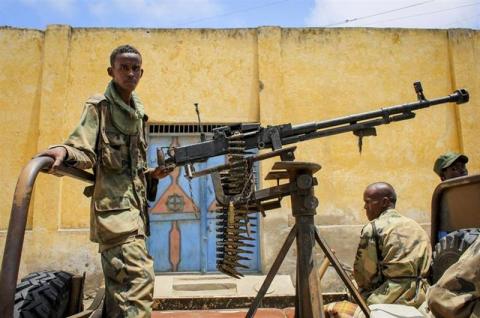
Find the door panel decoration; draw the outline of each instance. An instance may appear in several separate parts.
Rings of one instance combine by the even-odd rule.
[[[209,176],[196,178],[189,182],[185,175],[184,167],[177,167],[171,174],[159,181],[157,194],[155,200],[149,203],[151,235],[148,240],[148,250],[154,261],[154,268],[156,273],[184,272],[198,272],[203,273],[216,272],[216,221],[215,216],[216,206],[215,195],[212,182]],[[198,136],[184,135],[159,135],[150,135],[149,147],[147,157],[149,167],[156,167],[156,149],[162,147],[179,146],[198,142]],[[251,263],[247,264],[253,272],[257,272],[260,266],[258,255],[258,233],[256,233]],[[223,155],[215,158],[211,158],[206,162],[194,166],[198,170],[225,163]],[[166,131],[165,127],[160,129],[157,131]]]
[[[187,194],[179,183],[180,170],[184,170],[177,167],[172,172],[169,177],[165,177],[171,179],[170,185],[163,191],[154,206],[150,209],[150,213],[172,213],[177,212],[192,213],[199,210],[191,198],[190,194]]]

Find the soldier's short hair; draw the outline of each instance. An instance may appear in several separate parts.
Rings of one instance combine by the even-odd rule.
[[[139,51],[134,47],[130,45],[126,44],[127,45],[122,45],[118,47],[113,50],[110,56],[110,62],[111,66],[113,66],[116,56],[120,54],[127,53],[133,53],[139,55],[141,58],[141,55]]]
[[[391,203],[396,204],[397,199],[397,195],[392,185],[386,182],[376,182],[371,184],[366,188],[371,188],[369,187],[375,188],[377,195],[383,197],[387,197]]]
[[[396,204],[397,199],[397,195],[393,187],[390,184],[390,186],[392,190],[391,192],[387,192],[386,195],[386,197],[388,197],[391,203]]]

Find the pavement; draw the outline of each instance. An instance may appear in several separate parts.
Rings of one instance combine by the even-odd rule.
[[[254,299],[266,277],[265,275],[248,275],[240,279],[235,279],[225,275],[217,274],[213,275],[160,275],[155,277],[154,300],[152,318],[230,318],[245,317],[248,310],[249,303]],[[265,302],[277,304],[281,307],[292,302],[295,293],[295,289],[289,275],[276,275],[265,296]],[[293,318],[294,309],[258,308],[254,318]]]
[[[188,298],[205,297],[255,297],[262,284],[266,277],[265,275],[249,275],[240,279],[236,279],[226,275],[217,274],[213,275],[159,275],[155,277],[154,298],[175,298],[184,297]],[[295,295],[295,289],[289,275],[276,275],[271,284],[267,292],[267,296],[286,296]]]
[[[157,275],[155,281],[153,310],[161,311],[184,310],[190,310],[235,309],[248,308],[250,304],[256,296],[266,277],[265,275],[247,275],[241,279],[237,279],[221,274],[215,274],[213,275]],[[272,282],[262,302],[262,307],[275,308],[283,308],[292,306],[294,302],[295,290],[289,275],[277,275]]]
[[[154,298],[152,318],[237,318],[246,316],[249,306],[256,296],[266,277],[265,275],[248,275],[240,279],[235,279],[225,275],[218,274],[210,275],[157,275],[155,281]],[[261,303],[262,308],[258,308],[254,318],[294,318],[294,311],[295,289],[289,275],[276,275]],[[336,301],[344,299],[344,293],[324,294],[324,302]]]

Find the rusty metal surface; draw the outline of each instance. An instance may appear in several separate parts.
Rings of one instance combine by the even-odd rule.
[[[315,257],[313,257],[313,250],[315,246],[315,229],[313,215],[301,215],[295,217],[298,228],[297,238],[297,280],[296,285],[297,291],[296,296],[298,300],[298,308],[296,305],[296,310],[299,314],[298,317],[303,318],[324,318],[323,301],[321,294],[321,289]]]
[[[242,160],[236,162],[224,164],[205,169],[197,172],[192,172],[191,175],[194,178],[210,174],[235,168],[240,167],[245,164],[245,162],[251,163],[271,158],[278,156],[282,156],[283,154],[295,151],[297,147],[295,146],[290,146],[281,149],[265,153],[258,155],[250,156],[242,158]]]
[[[13,317],[14,297],[25,233],[28,210],[35,180],[40,171],[48,171],[54,160],[49,157],[38,157],[31,160],[24,168],[21,172],[17,182],[13,200],[9,224],[5,245],[0,276],[0,317]],[[67,175],[91,183],[93,182],[93,175],[81,170],[69,167],[62,166],[55,172],[61,175]]]
[[[291,195],[292,213],[295,218],[295,223],[276,258],[263,284],[249,310],[246,317],[253,317],[265,293],[284,259],[294,240],[297,246],[295,312],[295,317],[302,318],[324,318],[323,300],[319,283],[319,277],[315,260],[312,254],[316,242],[315,233],[314,217],[318,201],[315,197],[313,188],[317,181],[311,175],[320,169],[319,164],[300,162],[277,162],[272,169],[287,171],[289,175],[290,183],[271,188],[258,191],[255,194],[257,201],[260,197],[267,198],[273,196],[282,196]]]
[[[24,237],[26,225],[28,209],[35,180],[40,170],[50,167],[53,163],[53,159],[48,157],[41,157],[31,160],[29,163],[22,171],[18,180],[15,191],[5,246],[0,277],[0,316],[5,317],[13,317],[13,312],[14,298]]]
[[[289,183],[288,184],[278,185],[280,186],[271,187],[263,189],[256,191],[255,192],[254,196],[255,200],[259,202],[268,200],[279,199],[289,195],[297,190],[297,188],[295,184]]]
[[[295,317],[302,318],[324,318],[323,304],[326,300],[321,296],[321,290],[319,282],[329,262],[331,263],[366,316],[370,318],[370,310],[342,267],[341,264],[328,246],[326,242],[319,234],[314,223],[314,216],[319,202],[314,195],[314,187],[318,182],[312,175],[321,168],[318,164],[302,162],[276,162],[273,169],[288,171],[290,183],[254,192],[257,200],[264,199],[279,198],[290,195],[292,204],[292,213],[295,218],[295,224],[279,252],[262,286],[250,307],[246,317],[253,317],[265,293],[278,270],[294,240],[296,240],[297,249],[295,311]],[[318,269],[312,253],[317,241],[326,257],[322,267]]]
[[[363,312],[367,316],[365,317],[370,317],[370,310],[368,306],[358,290],[353,283],[343,268],[341,263],[328,246],[326,242],[320,235],[317,229],[315,227],[315,238],[324,253],[326,257],[335,269],[337,273],[349,291],[352,296]]]
[[[284,171],[270,171],[264,179],[265,180],[273,180],[284,179],[288,179],[289,177],[289,176],[288,172]]]
[[[318,202],[313,192],[313,187],[319,183],[311,175],[320,169],[320,165],[314,163],[298,162],[277,162],[274,166],[275,171],[269,174],[284,177],[288,176],[290,183],[280,185],[256,191],[254,189],[250,163],[246,165],[247,159],[240,153],[244,150],[239,145],[235,148],[238,153],[229,158],[229,164],[225,165],[230,167],[237,166],[242,168],[230,168],[226,171],[212,175],[217,201],[220,206],[216,213],[217,225],[217,237],[221,240],[217,244],[217,269],[230,276],[238,278],[242,276],[236,268],[247,268],[239,261],[248,260],[248,256],[239,255],[247,253],[242,247],[252,247],[248,242],[250,230],[249,221],[249,214],[259,211],[263,214],[267,210],[280,208],[280,199],[286,196],[291,196],[294,216],[314,216]],[[255,157],[254,161],[260,158],[269,158],[285,152],[291,153],[296,148],[290,147]],[[313,314],[311,309],[307,315]],[[322,314],[314,313],[315,317]],[[310,249],[306,248],[306,255]],[[310,307],[317,308],[316,304]],[[311,274],[316,277],[317,273]],[[311,236],[315,237],[312,231]],[[308,299],[313,298],[308,295]]]
[[[68,316],[73,315],[82,311],[83,311],[84,286],[84,284],[86,275],[85,272],[82,276],[78,275],[74,275],[72,278],[69,301],[67,310],[66,315]]]
[[[248,269],[244,261],[250,261],[249,249],[255,246],[251,244],[252,234],[256,233],[257,222],[252,222],[257,212],[264,214],[267,209],[279,208],[282,195],[276,188],[259,193],[255,192],[256,183],[253,163],[262,160],[279,156],[281,158],[294,158],[293,153],[297,147],[293,146],[258,155],[252,155],[247,151],[245,142],[241,140],[229,140],[227,149],[226,164],[189,174],[193,177],[212,173],[212,180],[215,190],[218,208],[215,212],[217,245],[217,270],[235,278],[242,277],[241,269]],[[278,173],[287,174],[286,170]],[[271,202],[261,202],[267,200]]]
[[[315,163],[307,162],[284,161],[282,161],[274,163],[272,170],[284,170],[291,171],[304,170],[309,171],[313,174],[321,169],[321,165]]]
[[[229,198],[227,198],[223,190],[223,188],[221,182],[220,174],[217,172],[215,172],[211,174],[211,178],[214,189],[216,201],[217,201],[219,205],[226,206],[229,202]]]
[[[287,237],[277,256],[264,281],[254,300],[251,304],[248,312],[247,313],[246,318],[252,318],[255,314],[266,293],[279,269],[281,265],[297,234],[297,227],[298,226],[294,225]]]
[[[452,231],[464,228],[471,228],[473,227],[480,228],[480,174],[460,177],[447,180],[439,184],[436,188],[432,196],[431,215],[431,240],[432,248],[437,243],[438,239],[437,231]]]

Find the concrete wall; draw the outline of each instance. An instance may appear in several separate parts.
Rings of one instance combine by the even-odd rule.
[[[479,72],[480,32],[467,30],[351,29],[284,29],[272,27],[233,30],[73,29],[67,26],[50,26],[44,31],[0,28],[1,60],[0,132],[3,140],[0,144],[3,166],[1,173],[0,248],[3,248],[15,184],[20,170],[33,154],[49,145],[62,142],[79,119],[85,99],[94,92],[102,92],[109,79],[106,71],[109,53],[117,45],[131,43],[143,53],[145,74],[138,88],[152,122],[196,122],[192,103],[200,102],[203,122],[259,121],[264,124],[295,123],[323,120],[416,100],[411,83],[421,79],[427,98],[443,96],[463,86],[471,93],[471,103],[464,105],[443,105],[418,112],[416,119],[378,128],[378,137],[364,139],[363,153],[358,153],[356,137],[348,134],[298,144],[297,161],[315,161],[324,167],[317,174],[319,185],[316,190],[320,203],[316,220],[320,231],[342,261],[352,264],[361,226],[367,221],[363,211],[362,192],[369,183],[382,180],[389,182],[398,190],[398,210],[422,223],[428,230],[431,193],[439,180],[432,170],[434,159],[445,150],[463,151],[471,157],[470,173],[480,172],[479,122],[480,86]],[[84,185],[78,181],[41,175],[33,198],[20,275],[36,270],[58,268],[79,272],[86,271],[91,283],[96,282],[101,270],[95,244],[88,242],[89,202],[81,194]],[[262,222],[262,269],[267,271],[293,223],[287,199],[283,208],[270,212]],[[296,266],[293,249],[280,271],[293,274]],[[342,289],[334,274],[329,273],[324,283],[326,290]],[[272,160],[261,165],[262,176],[268,173]]]

